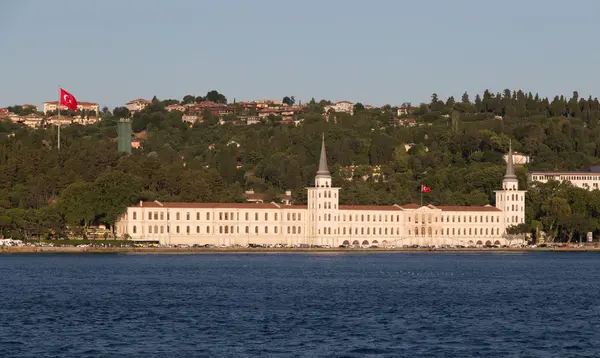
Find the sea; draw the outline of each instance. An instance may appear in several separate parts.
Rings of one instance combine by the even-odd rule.
[[[537,252],[521,253],[484,253],[347,253],[150,255],[102,254],[54,254],[0,255],[0,357],[376,357],[600,357],[600,253]]]

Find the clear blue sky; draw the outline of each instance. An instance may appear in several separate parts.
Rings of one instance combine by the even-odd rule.
[[[443,99],[453,94],[458,99],[465,90],[474,95],[488,88],[494,91],[519,88],[546,96],[571,93],[577,89],[581,96],[600,96],[600,51],[598,47],[600,0],[550,0],[529,1],[423,0],[305,0],[301,1],[269,0],[172,0],[168,1],[116,0],[87,1],[75,0],[7,0],[0,3],[0,106],[56,100],[59,83],[81,101],[93,101],[112,108],[135,98],[180,98],[187,94],[202,95],[214,88],[232,100],[251,100],[295,95],[297,99],[351,100],[374,105],[427,102],[434,91]]]

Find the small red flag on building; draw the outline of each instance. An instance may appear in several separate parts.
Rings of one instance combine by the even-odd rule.
[[[429,193],[431,190],[431,188],[424,185],[421,185],[421,192],[425,193]]]
[[[64,89],[60,88],[60,105],[63,105],[69,109],[75,111],[78,109],[77,106],[77,101],[73,95],[64,90]]]

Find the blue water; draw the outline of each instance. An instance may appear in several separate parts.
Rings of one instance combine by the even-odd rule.
[[[0,357],[337,357],[591,357],[600,355],[600,254],[589,253],[469,254],[432,253],[396,253],[388,254],[110,255],[0,255]]]

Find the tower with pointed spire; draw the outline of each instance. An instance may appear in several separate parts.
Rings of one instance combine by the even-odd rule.
[[[332,187],[332,178],[328,169],[324,133],[322,139],[318,170],[315,177],[314,186],[307,188],[308,193],[308,244],[321,245],[336,245],[338,233],[339,209],[339,194],[340,188]]]
[[[507,162],[506,171],[502,184],[502,190],[495,191],[496,197],[496,207],[504,212],[502,217],[504,229],[521,224],[525,222],[525,196],[526,190],[519,190],[519,185],[517,176],[515,175],[513,159],[512,144],[512,140],[509,144],[509,150],[507,155],[506,164]]]

